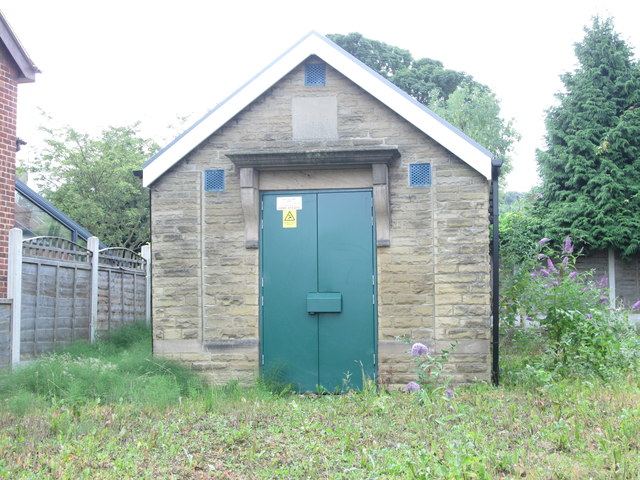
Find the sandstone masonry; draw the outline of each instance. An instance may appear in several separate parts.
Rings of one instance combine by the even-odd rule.
[[[283,152],[380,148],[396,147],[401,156],[389,165],[390,246],[377,248],[378,320],[379,383],[394,389],[415,378],[408,348],[398,337],[424,342],[439,351],[457,343],[446,370],[455,382],[489,381],[490,295],[489,224],[489,183],[487,179],[337,71],[327,66],[326,87],[304,86],[304,65],[299,65],[152,184],[154,347],[158,354],[187,361],[216,384],[236,379],[251,384],[259,374],[259,250],[245,247],[245,219],[241,202],[240,171],[226,154],[253,150]],[[337,104],[337,138],[317,140],[293,140],[292,104],[296,98],[331,97]],[[270,172],[259,178],[261,191],[280,184],[280,189],[331,188],[349,175],[346,170],[301,169],[295,172]],[[430,162],[433,185],[425,187],[408,186],[408,164]],[[225,191],[207,193],[203,188],[204,170],[221,169],[225,172]],[[358,174],[358,188],[372,178]]]

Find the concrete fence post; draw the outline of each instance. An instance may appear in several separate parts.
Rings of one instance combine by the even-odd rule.
[[[90,340],[92,344],[95,341],[98,324],[98,291],[99,269],[99,239],[94,236],[87,238],[87,248],[92,252],[91,261],[91,278],[90,301]]]
[[[616,273],[615,256],[615,252],[612,248],[608,248],[608,263],[609,295],[609,302],[611,307],[616,308]]]
[[[22,230],[18,228],[12,228],[9,233],[8,263],[7,294],[8,298],[12,300],[11,323],[11,333],[10,350],[11,348],[10,363],[11,367],[17,366],[20,362],[21,322],[22,276],[22,247],[23,237]]]
[[[151,320],[151,261],[151,245],[143,245],[141,248],[141,256],[146,260],[145,267],[146,274],[145,309],[145,316],[146,324],[150,326]]]

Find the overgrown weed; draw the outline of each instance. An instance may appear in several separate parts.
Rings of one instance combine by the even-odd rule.
[[[21,480],[32,478],[114,479],[119,478],[416,478],[420,479],[483,478],[640,478],[640,377],[632,372],[609,379],[558,377],[545,383],[514,382],[498,388],[483,384],[456,387],[453,398],[439,393],[439,386],[420,395],[378,390],[374,382],[366,382],[361,392],[350,391],[342,395],[299,394],[259,381],[251,388],[233,381],[223,386],[207,386],[202,382],[184,381],[184,392],[179,386],[181,374],[174,365],[158,364],[142,368],[131,358],[119,359],[145,350],[134,341],[116,355],[81,357],[69,352],[53,355],[61,369],[111,373],[126,366],[137,383],[132,386],[148,393],[129,397],[119,389],[117,394],[64,394],[77,385],[91,385],[87,379],[64,383],[65,375],[38,378],[39,394],[17,382],[14,395],[3,385],[2,405],[9,408],[0,410],[0,477]],[[531,355],[540,348],[537,337],[527,335],[522,342],[514,342],[510,354]]]
[[[160,407],[176,403],[179,399],[203,388],[204,382],[192,371],[178,363],[155,357],[151,354],[151,329],[142,323],[135,323],[113,331],[98,340],[92,345],[85,342],[78,342],[60,351],[48,354],[29,364],[18,368],[13,373],[4,373],[0,378],[0,400],[14,413],[23,414],[30,409],[62,402],[70,405],[96,400],[105,403],[123,402],[149,406]]]

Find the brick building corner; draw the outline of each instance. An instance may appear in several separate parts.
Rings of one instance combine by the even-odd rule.
[[[35,81],[35,74],[40,72],[27,54],[0,11],[0,298],[5,298],[7,294],[8,252],[8,232],[14,225],[15,183],[15,163],[17,144],[16,122],[17,118],[17,100],[18,84],[31,82]]]

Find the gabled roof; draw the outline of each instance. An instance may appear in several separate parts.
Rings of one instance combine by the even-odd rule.
[[[35,82],[35,73],[41,73],[30,58],[9,25],[3,14],[0,11],[0,40],[7,49],[18,68],[19,72],[17,79],[17,83]]]
[[[143,186],[148,186],[247,106],[286,75],[313,54],[318,57],[352,81],[487,178],[491,179],[491,166],[492,154],[423,105],[325,37],[315,32],[310,32],[268,66],[213,109],[143,165]]]

